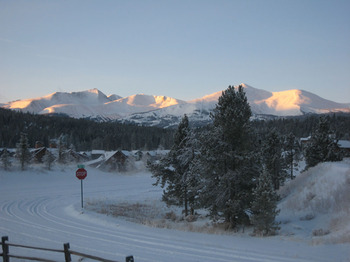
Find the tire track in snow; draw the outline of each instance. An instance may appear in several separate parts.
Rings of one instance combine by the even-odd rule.
[[[11,239],[19,239],[23,236],[29,243],[38,241],[43,246],[54,244],[53,248],[61,245],[65,242],[70,242],[72,250],[76,250],[89,254],[94,253],[103,257],[123,261],[126,255],[133,254],[136,262],[149,261],[166,261],[173,262],[179,260],[183,262],[204,261],[239,262],[243,261],[250,262],[255,261],[259,262],[272,261],[290,262],[295,261],[326,261],[321,255],[307,255],[303,247],[294,252],[289,252],[288,248],[298,247],[297,245],[288,243],[280,245],[276,248],[265,245],[260,246],[256,238],[242,239],[247,245],[239,243],[240,237],[215,236],[197,233],[192,233],[163,229],[154,229],[144,226],[121,222],[119,227],[110,227],[114,223],[101,218],[99,222],[99,217],[88,213],[80,216],[77,203],[81,196],[76,189],[76,185],[72,186],[72,181],[65,177],[61,177],[54,181],[59,186],[53,186],[51,179],[44,175],[40,177],[40,185],[30,178],[22,177],[28,180],[26,186],[15,192],[10,190],[17,187],[17,182],[12,180],[15,186],[11,185],[8,189],[8,199],[0,200],[0,231],[9,235]],[[125,200],[136,199],[139,193],[141,197],[149,196],[144,189],[149,180],[132,177],[116,177],[112,180],[109,175],[100,174],[90,181],[95,184],[84,192],[90,192],[93,198],[110,197],[120,197]],[[76,210],[66,210],[72,206],[72,198],[76,205]],[[309,259],[301,259],[298,254],[301,249],[301,257],[312,257]],[[111,182],[119,181],[117,186]],[[278,247],[283,247],[279,251]],[[278,243],[274,241],[270,243]]]
[[[80,234],[73,233],[69,231],[43,225],[42,221],[38,220],[38,222],[33,223],[31,218],[31,220],[26,219],[30,213],[29,210],[35,210],[34,215],[36,221],[41,211],[40,210],[40,203],[44,203],[38,199],[35,201],[26,202],[24,201],[15,201],[5,205],[6,213],[11,215],[12,219],[8,218],[0,217],[0,219],[7,222],[7,224],[12,224],[17,229],[21,229],[21,235],[41,240],[45,239],[45,242],[49,242],[62,244],[62,241],[56,241],[49,238],[38,236],[41,235],[47,236],[48,235],[55,236],[58,232],[64,235],[76,235],[82,238],[86,238],[89,236]],[[28,228],[34,229],[34,234],[30,234],[22,233],[28,230]],[[4,228],[4,231],[11,232],[11,230],[7,230],[7,228]],[[109,252],[103,251],[103,255]],[[115,252],[109,254],[115,255]],[[97,252],[101,250],[93,250]],[[17,215],[17,212],[22,215]],[[81,247],[85,250],[87,248]],[[104,239],[98,239],[102,241]],[[123,244],[121,241],[119,244]],[[91,251],[91,248],[87,249]]]
[[[96,230],[96,226],[90,226],[70,220],[59,217],[48,212],[48,205],[42,205],[45,207],[39,210],[43,212],[37,212],[42,218],[47,220],[60,226],[63,226],[71,228],[74,230],[78,229],[90,233],[88,234],[100,235],[104,237],[114,238],[138,243],[142,244],[142,248],[146,245],[153,245],[162,246],[163,248],[173,250],[172,252],[179,250],[183,252],[186,251],[188,255],[197,252],[206,254],[205,259],[209,255],[215,255],[216,260],[226,252],[229,250],[225,249],[216,247],[206,247],[204,251],[202,247],[198,248],[190,247],[191,243],[186,243],[186,247],[183,246],[184,242],[179,248],[179,243],[171,244],[171,241],[163,239],[161,243],[159,243],[159,239],[154,237],[146,236],[138,234],[137,235],[119,231],[121,230],[117,230],[114,234],[110,233],[111,229],[98,228],[100,229]],[[229,252],[231,254],[225,254],[225,257],[229,257],[230,260],[239,257],[240,259],[257,261],[266,261],[265,259],[269,259],[267,261],[282,261],[281,257],[276,258],[276,256],[266,255],[260,254],[262,253],[250,252],[249,257],[242,255],[243,250],[236,250],[234,249]],[[284,257],[283,261],[294,261],[294,259],[289,259]],[[104,233],[100,231],[103,229]],[[40,203],[43,204],[44,202]],[[60,220],[61,222],[57,221]]]
[[[189,243],[174,243],[170,240],[164,239],[160,240],[156,238],[137,234],[121,232],[117,230],[111,234],[109,229],[97,230],[95,227],[84,225],[82,229],[81,223],[73,222],[54,215],[48,212],[48,207],[50,207],[50,203],[56,200],[43,197],[28,201],[20,201],[9,203],[5,206],[6,213],[16,218],[15,223],[27,227],[31,227],[40,231],[45,231],[52,234],[57,233],[77,236],[86,240],[105,242],[116,245],[129,247],[131,245],[135,248],[139,249],[149,254],[154,254],[171,255],[192,257],[198,259],[207,259],[210,257],[218,261],[234,261],[239,258],[239,261],[295,261],[293,260],[288,260],[260,254],[254,254],[250,253],[249,256],[242,254],[242,251],[229,251],[224,249],[209,247],[198,247]],[[38,217],[46,223],[33,222],[33,217],[36,222]],[[54,224],[55,226],[48,226],[47,222]],[[83,246],[77,246],[81,249],[87,249]],[[104,251],[101,253],[105,254],[109,252]],[[34,237],[42,239],[42,237],[36,236]],[[110,253],[110,255],[115,255],[115,253]],[[100,252],[98,249],[94,251]],[[57,243],[59,241],[53,241]]]
[[[86,228],[85,230],[92,234],[99,234],[105,236],[119,238],[123,240],[132,241],[137,242],[143,244],[149,244],[151,240],[156,245],[161,246],[165,248],[170,248],[174,249],[174,248],[193,252],[194,251],[199,251],[198,247],[197,249],[186,247],[187,248],[181,247],[179,249],[178,244],[176,246],[172,245],[174,244],[164,243],[164,239],[160,245],[159,239],[154,237],[145,236],[137,235],[137,239],[135,241],[135,234],[125,233],[126,232],[121,233],[118,229],[118,235],[111,234],[109,229],[107,233],[102,233],[100,229],[96,231],[96,227],[91,227],[86,225],[82,225]],[[63,219],[60,217],[51,215],[46,209],[44,214],[51,217],[50,221],[58,224],[62,226],[66,226],[70,227],[75,228],[79,227],[81,230],[81,223],[72,222],[71,220]],[[207,247],[204,251],[201,247],[200,252],[202,253],[211,254],[215,254],[216,258],[221,255],[227,250],[217,248]],[[56,220],[64,221],[66,223],[60,223]],[[269,257],[269,258],[271,262],[271,257]],[[67,224],[69,221],[70,225]],[[261,254],[258,255],[261,256]]]

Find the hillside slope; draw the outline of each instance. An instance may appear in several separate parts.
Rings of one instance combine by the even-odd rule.
[[[315,244],[322,243],[350,243],[350,219],[350,159],[348,158],[340,162],[332,162],[322,163],[297,176],[295,180],[288,182],[285,186],[281,188],[280,193],[283,198],[279,206],[281,212],[278,218],[282,223],[281,227],[282,229],[280,234],[285,235],[291,235],[296,238],[309,239]]]

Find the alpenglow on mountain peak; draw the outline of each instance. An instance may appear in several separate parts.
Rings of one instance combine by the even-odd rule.
[[[97,88],[78,92],[56,92],[52,94],[41,97],[10,102],[2,105],[3,109],[4,108],[39,114],[64,114],[76,118],[87,118],[107,121],[114,120],[136,123],[142,125],[154,125],[166,127],[177,125],[184,114],[188,115],[190,121],[198,121],[204,123],[210,122],[209,113],[215,106],[223,91],[219,91],[190,101],[184,101],[174,98],[166,96],[148,95],[142,93],[126,97],[122,97],[114,94],[107,96]],[[262,89],[258,89],[248,85],[249,84],[242,83],[245,92],[254,115],[295,116],[309,113],[350,112],[350,103],[337,103],[320,97],[315,94],[305,91],[296,89],[277,92],[270,92]]]

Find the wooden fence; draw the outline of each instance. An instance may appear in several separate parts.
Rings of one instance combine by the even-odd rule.
[[[44,258],[34,257],[21,256],[13,254],[9,251],[9,247],[15,247],[22,248],[31,249],[50,252],[63,253],[64,255],[65,262],[71,262],[71,255],[73,255],[98,261],[105,262],[117,262],[119,261],[105,259],[103,258],[74,251],[70,249],[69,243],[63,244],[63,249],[54,249],[30,246],[18,244],[8,242],[8,238],[9,237],[5,236],[1,238],[2,252],[0,254],[3,258],[3,262],[10,262],[10,258],[26,259],[29,260],[47,262],[58,262],[56,261]],[[134,262],[133,256],[127,256],[125,260],[127,262]]]

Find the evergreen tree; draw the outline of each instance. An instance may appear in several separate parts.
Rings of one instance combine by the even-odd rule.
[[[252,114],[243,86],[240,85],[236,90],[233,86],[229,86],[222,94],[218,99],[218,103],[211,114],[213,121],[214,127],[221,129],[222,133],[221,139],[228,144],[230,148],[234,148],[236,150],[246,150],[247,144],[249,142],[250,124],[249,120]]]
[[[342,160],[341,154],[337,152],[337,143],[334,138],[330,128],[329,118],[325,117],[320,117],[318,124],[314,130],[312,134],[309,142],[305,149],[305,153],[306,167],[307,168],[315,166],[319,163],[329,161],[338,161]]]
[[[271,176],[272,181],[275,190],[278,190],[285,180],[287,174],[285,170],[285,164],[284,159],[282,155],[282,144],[281,139],[277,133],[276,130],[272,130],[268,136],[262,148],[263,152],[263,162],[266,170]]]
[[[62,164],[66,163],[66,148],[65,137],[62,133],[58,140],[58,161],[61,165]]]
[[[256,187],[253,193],[254,198],[251,209],[252,214],[251,221],[254,227],[254,232],[255,234],[264,236],[273,234],[279,229],[278,225],[275,220],[275,217],[278,215],[279,211],[277,208],[277,203],[279,199],[278,195],[274,189],[273,183],[271,179],[271,175],[265,171],[260,176]]]
[[[158,162],[148,164],[153,175],[156,179],[156,183],[154,185],[160,185],[165,189],[163,192],[163,201],[170,205],[184,206],[184,210],[186,217],[189,213],[189,204],[192,210],[193,210],[196,197],[196,190],[193,189],[196,185],[196,180],[191,168],[192,166],[192,162],[195,156],[193,144],[193,136],[189,128],[188,117],[185,115],[179,125],[174,137],[174,144],[169,153]]]
[[[296,138],[294,134],[292,133],[290,133],[285,139],[285,148],[286,154],[285,156],[287,168],[288,166],[290,170],[290,178],[291,180],[295,178],[294,174],[294,170],[295,162],[299,160],[300,149]]]
[[[200,179],[197,167],[196,153],[198,146],[198,141],[195,133],[191,130],[186,134],[186,138],[183,140],[183,145],[178,149],[176,157],[177,166],[180,171],[182,175],[181,180],[182,193],[181,198],[183,199],[185,216],[189,215],[189,210],[191,211],[191,215],[193,215],[195,209],[198,205],[198,184]]]
[[[6,149],[8,148],[4,148],[3,150],[3,154],[1,156],[1,160],[3,167],[5,170],[9,170],[9,169],[11,165],[11,163],[8,150]]]
[[[21,133],[20,140],[18,144],[17,142],[16,156],[19,161],[21,166],[21,170],[24,170],[26,166],[29,162],[31,158],[31,154],[30,154],[28,141],[27,134],[25,133]]]
[[[223,216],[230,228],[234,228],[248,220],[247,212],[250,207],[250,203],[252,199],[252,190],[254,186],[254,177],[258,175],[260,169],[255,150],[253,144],[255,140],[250,130],[250,121],[251,111],[243,87],[239,86],[236,91],[233,86],[229,86],[222,94],[212,114],[213,122],[213,126],[203,135],[201,153],[202,164],[205,176],[202,181],[201,196],[204,206],[210,209],[212,215]]]
[[[55,158],[53,154],[47,149],[44,156],[43,157],[43,161],[48,169],[49,170],[51,170],[52,165],[55,160]]]

